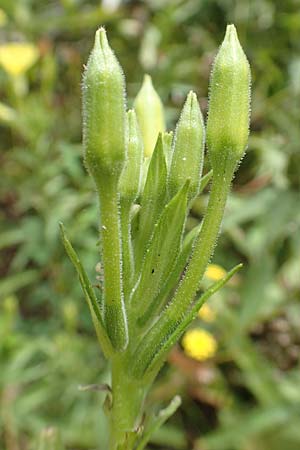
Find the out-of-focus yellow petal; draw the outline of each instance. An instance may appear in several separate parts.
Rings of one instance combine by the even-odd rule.
[[[221,266],[214,264],[209,264],[205,272],[204,276],[209,279],[214,281],[218,281],[225,277],[227,273]]]
[[[207,331],[202,329],[193,329],[187,331],[183,337],[182,341],[182,345],[186,355],[198,361],[203,361],[210,358],[214,356],[217,350],[217,343],[213,335]]]
[[[17,76],[23,74],[35,63],[38,58],[39,54],[37,47],[30,43],[13,42],[0,45],[0,63],[6,72],[12,76]]]
[[[209,323],[214,321],[216,316],[215,312],[214,311],[208,304],[204,304],[201,308],[198,313],[198,317],[202,320]]]

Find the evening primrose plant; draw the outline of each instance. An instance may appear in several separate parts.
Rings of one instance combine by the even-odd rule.
[[[220,227],[232,179],[247,146],[250,99],[250,73],[248,61],[239,43],[235,27],[229,25],[213,66],[210,83],[209,110],[206,131],[196,94],[189,92],[174,134],[165,132],[163,107],[149,76],[145,77],[143,85],[134,103],[134,109],[126,111],[125,79],[119,63],[109,45],[105,31],[102,27],[96,32],[95,43],[84,72],[83,81],[83,140],[85,165],[95,184],[99,200],[100,218],[100,262],[97,267],[101,282],[100,289],[96,292],[61,224],[62,238],[67,252],[77,272],[92,318],[100,345],[111,366],[111,381],[104,406],[109,422],[109,450],[143,450],[152,434],[179,406],[181,400],[177,397],[155,417],[149,417],[144,409],[144,400],[170,350],[189,326],[206,300],[226,283],[241,266],[235,267],[219,279],[203,294],[198,296],[199,286],[213,253]],[[209,201],[204,219],[199,226],[185,234],[185,224],[192,202],[211,181]],[[197,343],[206,342],[206,350],[192,348],[195,355],[214,354],[217,345],[210,336],[196,335]],[[208,174],[202,175],[205,141],[211,168]]]

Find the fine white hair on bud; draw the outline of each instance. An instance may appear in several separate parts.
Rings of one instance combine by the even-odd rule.
[[[123,167],[126,155],[125,134],[125,117],[126,113],[125,104],[125,80],[122,69],[114,53],[110,47],[107,38],[105,29],[102,27],[96,31],[94,46],[90,55],[83,77],[83,138],[85,157],[85,164],[98,185],[105,176],[118,177]]]
[[[234,171],[243,156],[247,145],[249,129],[250,111],[250,89],[251,77],[249,63],[238,39],[237,33],[234,25],[228,25],[225,36],[215,60],[210,81],[210,86],[209,107],[207,125],[207,144],[210,160],[214,171],[223,170],[224,163],[228,164],[232,164]]]

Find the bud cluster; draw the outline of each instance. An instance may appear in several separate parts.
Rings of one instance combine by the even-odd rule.
[[[209,110],[206,130],[196,94],[191,91],[188,95],[174,133],[165,131],[165,121],[163,105],[149,75],[145,76],[142,86],[133,104],[134,108],[126,112],[125,80],[121,67],[108,43],[105,30],[101,28],[96,32],[95,43],[84,72],[83,83],[83,139],[85,164],[96,185],[100,211],[100,254],[103,279],[100,292],[97,297],[91,283],[62,226],[62,235],[66,250],[75,267],[90,310],[100,344],[106,356],[112,363],[112,399],[107,402],[111,428],[110,450],[125,448],[139,448],[141,414],[144,396],[166,358],[168,352],[196,316],[201,305],[230,279],[240,266],[233,269],[201,296],[197,296],[200,282],[212,255],[218,235],[233,175],[246,149],[249,125],[250,93],[250,75],[249,64],[238,40],[235,26],[229,25],[214,64],[210,82]],[[211,179],[211,187],[208,206],[202,224],[185,235],[186,219],[193,201]],[[202,177],[205,141],[212,170]]]

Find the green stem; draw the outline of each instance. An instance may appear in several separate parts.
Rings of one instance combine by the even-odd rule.
[[[121,224],[122,246],[122,252],[123,284],[124,292],[125,304],[128,303],[129,298],[131,289],[131,283],[133,276],[134,268],[133,251],[131,241],[131,227],[130,214],[131,204],[125,201],[121,203]]]
[[[199,236],[195,243],[194,249],[187,268],[185,275],[176,292],[170,306],[167,310],[169,314],[169,319],[174,319],[184,315],[188,306],[198,290],[200,282],[203,276],[214,250],[219,232],[229,191],[232,174],[230,170],[230,176],[227,174],[214,175],[208,205]]]
[[[116,350],[121,350],[126,347],[128,338],[126,317],[122,286],[121,261],[121,242],[120,231],[119,208],[119,197],[117,189],[117,181],[108,179],[99,190],[100,206],[101,230],[102,261],[104,274],[104,319],[107,331],[111,339],[113,346]]]
[[[146,390],[135,378],[130,378],[125,371],[124,357],[116,356],[112,361],[112,407],[110,413],[110,443],[109,450],[132,450],[134,442],[137,436],[138,430],[141,420],[141,415],[144,398]]]

